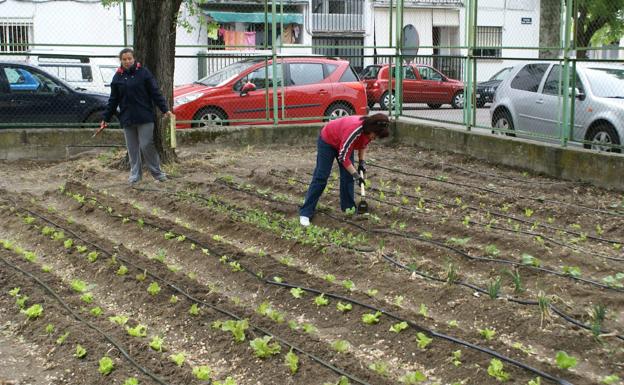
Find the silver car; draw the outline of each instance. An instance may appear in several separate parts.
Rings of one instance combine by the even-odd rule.
[[[492,127],[505,131],[508,135],[521,136],[523,132],[547,140],[558,140],[560,136],[563,106],[562,87],[562,64],[555,62],[533,62],[517,65],[497,89],[490,111]],[[570,108],[574,108],[574,126],[571,141],[580,142],[586,141],[585,147],[602,151],[622,152],[620,148],[614,148],[610,145],[620,145],[624,137],[624,66],[615,64],[589,63],[577,63],[576,77],[571,70],[570,82],[571,92],[575,96],[574,103],[570,103]]]

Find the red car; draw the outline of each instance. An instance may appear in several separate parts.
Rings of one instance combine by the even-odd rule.
[[[327,117],[331,119],[355,114],[366,115],[368,111],[364,86],[360,83],[357,75],[350,66],[348,61],[318,57],[310,57],[296,58],[279,58],[273,74],[272,60],[257,58],[240,61],[226,67],[194,83],[174,88],[174,112],[178,121],[185,120],[193,120],[202,121],[191,125],[197,127],[212,124],[266,124],[271,122],[274,116],[273,86],[277,78],[278,119],[293,119],[297,122],[307,122],[320,121]],[[176,128],[186,128],[191,127],[189,123],[180,123]]]
[[[426,103],[430,108],[437,109],[443,104],[450,104],[454,108],[463,108],[464,100],[464,86],[461,81],[449,78],[432,67],[418,64],[403,65],[403,103]],[[366,88],[368,106],[372,108],[378,102],[383,110],[394,104],[395,77],[396,73],[393,74],[392,86],[393,94],[388,93],[388,85],[389,65],[372,65],[365,68],[361,74],[362,82]]]

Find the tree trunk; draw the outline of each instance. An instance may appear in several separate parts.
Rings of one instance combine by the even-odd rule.
[[[171,109],[173,98],[173,84],[175,60],[175,48],[177,19],[182,0],[133,0],[134,28],[134,46],[136,59],[151,71],[157,80],[161,91],[167,100]],[[159,111],[155,120],[154,142],[163,163],[170,163],[176,160],[175,150],[171,146],[167,126],[160,117]]]
[[[560,0],[541,0],[540,5],[540,20],[539,43],[539,47],[561,47],[561,35],[560,31],[561,27],[561,7]],[[558,58],[560,54],[560,50],[540,50],[539,58],[544,59],[549,59]]]
[[[607,19],[601,16],[590,15],[587,9],[583,6],[579,6],[579,7],[575,39],[575,47],[585,48],[589,47],[593,35],[600,29],[607,24]],[[588,50],[577,50],[577,58],[582,59],[588,59]]]

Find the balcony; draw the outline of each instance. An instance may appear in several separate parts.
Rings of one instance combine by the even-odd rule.
[[[364,28],[363,16],[364,10],[364,0],[312,0],[312,28],[313,32],[347,32],[364,33]]]

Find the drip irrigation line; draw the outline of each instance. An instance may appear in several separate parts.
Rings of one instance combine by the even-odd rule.
[[[170,385],[148,369],[142,366],[138,363],[122,348],[118,342],[96,326],[91,323],[75,312],[69,307],[68,303],[63,300],[55,291],[37,277],[29,272],[9,262],[2,257],[0,257],[0,261],[6,265],[32,279],[43,288],[66,310],[70,313],[73,318],[82,323],[102,336],[120,352],[123,357],[141,372],[161,385]]]
[[[492,193],[496,195],[500,195],[515,199],[521,199],[535,201],[541,203],[545,202],[550,203],[578,208],[589,211],[614,216],[623,217],[624,213],[620,213],[581,205],[562,201],[529,197],[521,194],[516,196],[511,195],[511,194],[473,185],[455,182],[440,180],[437,178],[426,175],[414,173],[410,173],[394,168],[383,166],[377,163],[370,163],[370,167],[375,167],[403,175],[419,177],[442,183],[479,190]]]
[[[318,294],[324,294],[329,297],[340,299],[358,306],[384,314],[398,321],[407,323],[416,330],[421,330],[434,337],[448,341],[494,357],[561,385],[574,385],[566,380],[555,377],[540,370],[506,356],[495,351],[445,334],[428,329],[410,320],[401,317],[383,309],[372,306],[351,298],[331,293],[323,292],[316,289],[303,286],[274,281],[262,278],[259,274],[250,270],[251,275],[265,284],[269,284],[284,287],[297,288]],[[155,279],[159,279],[189,298],[193,298],[176,287],[150,273]],[[110,253],[96,245],[91,245],[110,255]],[[206,246],[201,242],[193,241],[201,247]],[[215,308],[213,305],[207,304],[210,308]],[[203,303],[201,300],[193,299],[194,300]],[[293,346],[285,342],[286,345]],[[191,238],[187,237],[185,238],[191,240]],[[266,335],[272,335],[267,332]],[[164,231],[172,231],[170,229]],[[119,259],[123,259],[118,256]]]
[[[430,280],[443,283],[450,283],[446,280],[435,277],[411,268],[399,262],[386,254],[382,254],[384,259],[393,265],[399,268],[410,272]],[[580,321],[568,315],[564,312],[553,305],[549,303],[549,308],[555,313],[566,321],[584,329],[592,331],[592,327],[587,325]],[[498,298],[511,302],[523,305],[539,306],[539,302],[532,300],[525,300],[513,298],[508,296],[502,297],[499,296]],[[483,294],[490,295],[487,290],[473,284],[462,281],[450,282],[456,285],[467,287]],[[612,332],[601,328],[601,333],[605,334],[609,334]],[[614,335],[617,338],[624,341],[624,336],[620,335]]]
[[[242,320],[243,318],[233,313],[191,295],[166,279],[139,266],[133,262],[117,253],[116,258],[140,271],[143,271],[154,279],[159,281],[192,302],[203,305],[217,312],[225,315],[238,321]],[[304,350],[297,346],[261,327],[252,324],[248,324],[255,330],[274,339],[325,367],[338,374],[346,377],[352,381],[364,385],[372,385],[367,382],[337,367],[317,356]],[[37,213],[25,208],[21,207],[21,209],[60,229],[70,234],[74,237],[109,256],[114,254],[95,243],[84,239],[72,230],[61,225]],[[249,270],[252,275],[258,279],[262,279],[258,277],[250,270]],[[162,385],[168,385],[164,383],[158,382]],[[201,247],[203,244],[198,243]]]

